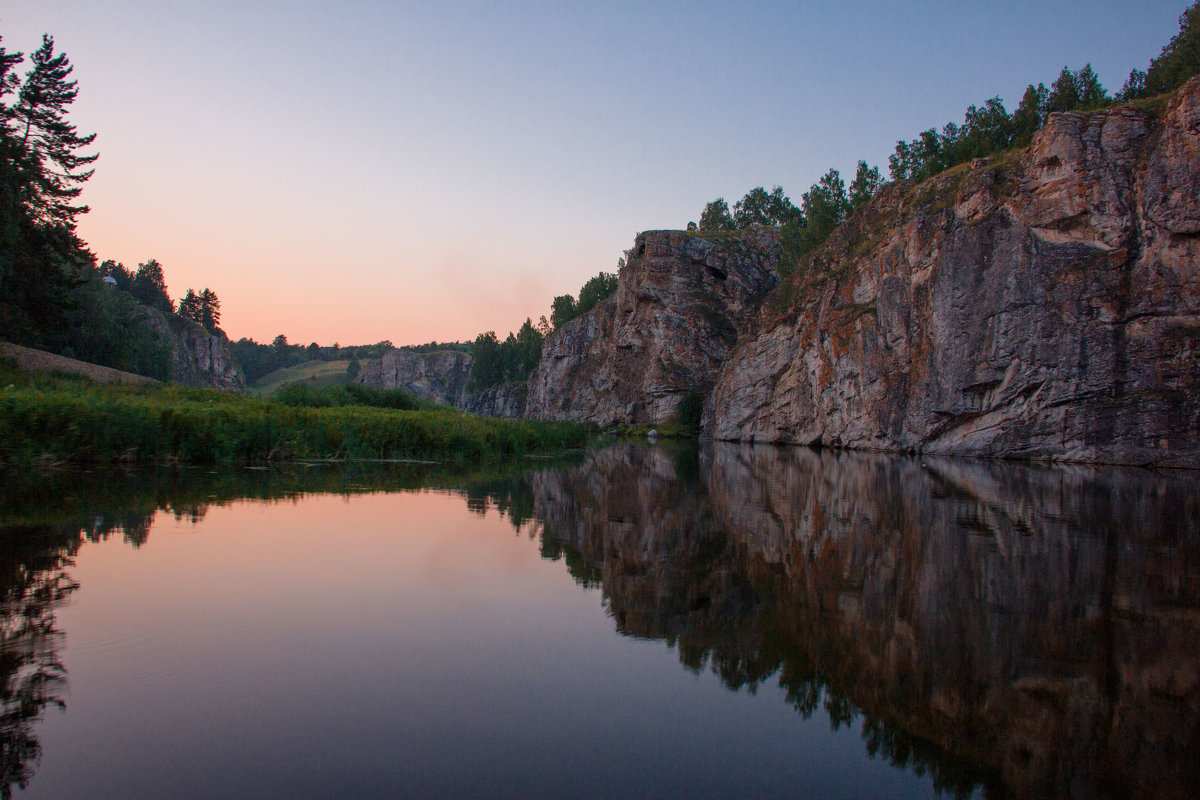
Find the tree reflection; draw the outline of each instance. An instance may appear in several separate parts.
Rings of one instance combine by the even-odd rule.
[[[66,571],[80,543],[122,536],[135,548],[144,544],[159,510],[198,523],[210,507],[238,497],[287,498],[310,492],[353,492],[439,487],[459,492],[474,513],[500,512],[518,532],[537,532],[542,557],[561,561],[579,584],[598,588],[620,634],[667,642],[687,670],[713,672],[729,690],[754,692],[775,682],[799,716],[825,718],[833,729],[857,728],[870,755],[929,776],[938,790],[960,796],[1190,796],[1200,784],[1200,491],[1192,474],[903,458],[785,448],[715,445],[699,450],[615,446],[592,453],[574,468],[456,475],[380,467],[182,476],[175,473],[59,479],[0,496],[0,553],[3,622],[0,636],[2,796],[27,783],[41,754],[34,727],[47,706],[63,704],[66,672],[59,660],[54,608],[75,588]]]
[[[930,776],[938,790],[960,796],[1188,796],[1200,782],[1200,490],[1191,474],[892,457],[718,444],[701,450],[698,467],[660,449],[614,447],[596,453],[579,469],[533,476],[537,515],[544,520],[543,553],[575,563],[570,572],[600,586],[618,632],[666,640],[689,670],[709,669],[731,690],[754,690],[775,679],[801,716],[825,715],[833,729],[858,725],[868,753]]]
[[[55,627],[55,609],[77,586],[65,571],[81,541],[78,529],[57,529],[46,525],[3,530],[0,534],[0,797],[11,798],[13,787],[25,788],[41,756],[41,747],[35,732],[35,726],[47,706],[65,707],[66,671],[57,654],[62,635]]]

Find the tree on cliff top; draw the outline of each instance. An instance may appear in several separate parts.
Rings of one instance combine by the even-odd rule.
[[[1163,49],[1159,56],[1153,59],[1145,72],[1134,69],[1129,78],[1118,97],[1123,101],[1152,96],[1172,91],[1200,72],[1200,2],[1196,2],[1179,17],[1180,31]]]
[[[200,324],[209,331],[219,330],[220,310],[220,302],[215,292],[206,287],[199,294],[190,288],[179,302],[177,314]]]
[[[134,277],[131,292],[138,300],[147,305],[158,309],[166,313],[174,313],[174,305],[168,293],[162,266],[156,259],[151,259],[139,265]]]
[[[784,193],[780,186],[775,186],[769,194],[762,186],[750,190],[741,200],[736,202],[733,208],[733,219],[735,228],[744,229],[752,225],[761,225],[779,227],[799,219],[801,212]]]
[[[720,197],[705,206],[700,218],[699,231],[731,231],[736,229],[734,219],[724,198]]]

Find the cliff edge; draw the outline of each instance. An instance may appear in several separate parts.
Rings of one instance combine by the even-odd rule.
[[[537,368],[529,378],[525,415],[532,418],[592,421],[602,425],[659,422],[669,416],[688,389],[709,389],[740,336],[747,334],[763,295],[779,281],[776,266],[780,252],[778,233],[766,228],[753,228],[739,233],[707,235],[674,231],[651,231],[637,235],[632,256],[621,273],[615,294],[584,315],[566,324],[547,339]]]
[[[202,388],[213,388],[225,391],[242,391],[244,387],[237,363],[233,357],[228,337],[220,329],[210,332],[198,323],[176,314],[168,314],[149,307],[143,307],[148,323],[171,348],[171,380],[179,385]]]
[[[718,439],[779,442],[935,453],[1200,467],[1200,77],[1172,94],[1160,116],[1132,105],[1093,113],[1055,113],[1025,151],[955,168],[918,186],[890,185],[814,252],[774,294],[760,324],[723,363],[703,415],[703,433]]]

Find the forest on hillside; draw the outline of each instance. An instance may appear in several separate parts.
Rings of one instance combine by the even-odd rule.
[[[967,108],[962,123],[948,122],[940,128],[929,128],[912,139],[898,141],[887,163],[890,180],[918,183],[956,165],[1026,146],[1053,113],[1067,111],[1093,111],[1120,104],[1144,100],[1173,91],[1200,71],[1200,1],[1189,7],[1179,18],[1180,30],[1145,70],[1133,69],[1120,90],[1110,96],[1089,63],[1075,70],[1065,65],[1048,88],[1044,83],[1028,84],[1016,109],[1010,114],[998,96]],[[784,252],[781,270],[824,243],[834,229],[869,201],[883,183],[879,168],[860,159],[849,188],[837,169],[830,169],[804,193],[797,207],[778,185],[769,193],[763,186],[752,189],[731,207],[722,196],[706,204],[698,222],[688,222],[687,229],[699,232],[736,231],[756,224],[780,227]]]

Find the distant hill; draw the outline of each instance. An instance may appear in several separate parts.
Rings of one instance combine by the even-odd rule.
[[[275,370],[263,376],[248,386],[248,393],[258,396],[269,396],[285,383],[304,382],[316,387],[329,386],[348,382],[347,371],[349,360],[312,360],[294,366]]]

